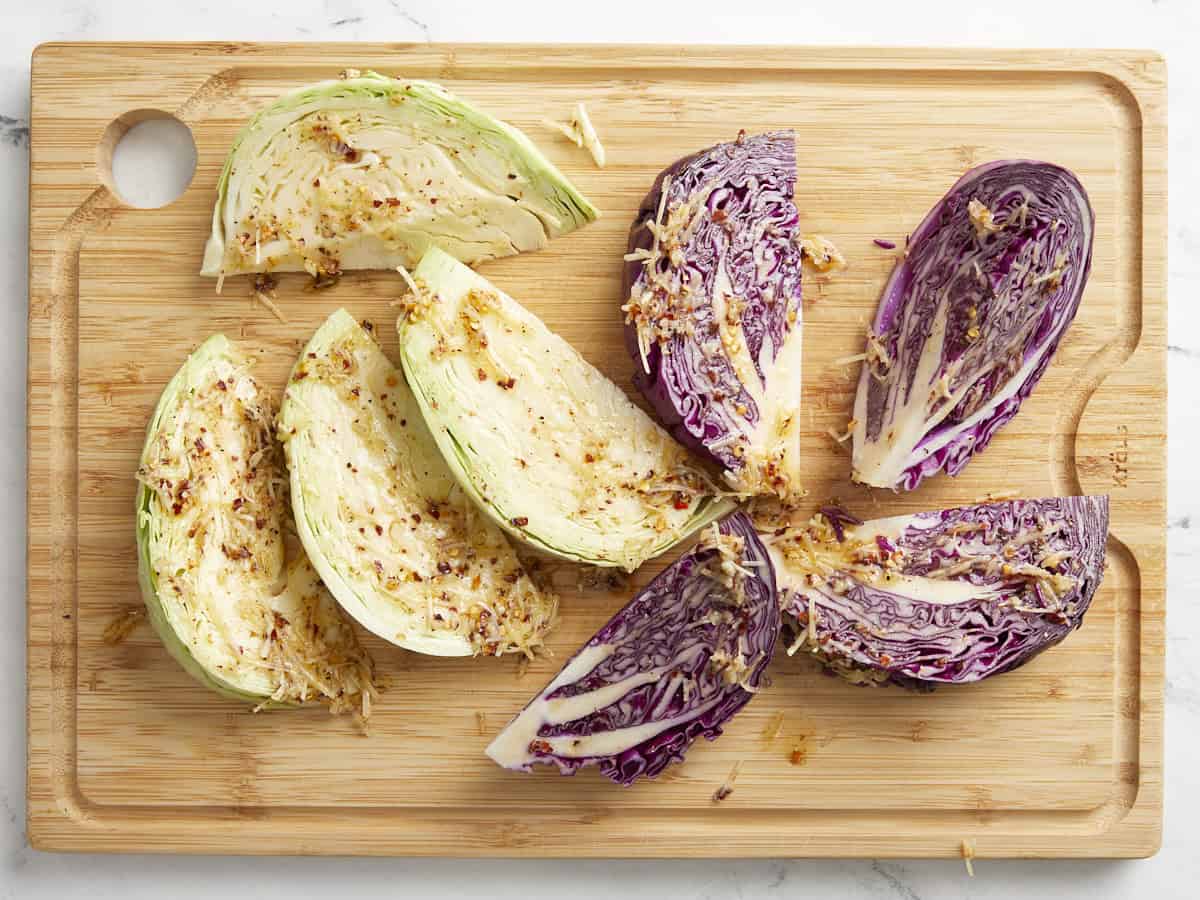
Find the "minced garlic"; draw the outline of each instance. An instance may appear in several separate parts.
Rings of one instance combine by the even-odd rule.
[[[812,236],[799,238],[798,242],[804,259],[817,271],[822,273],[845,267],[847,261],[831,240],[819,235]]]

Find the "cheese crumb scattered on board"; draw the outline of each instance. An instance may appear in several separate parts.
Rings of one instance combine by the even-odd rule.
[[[762,738],[768,742],[772,741],[781,733],[784,723],[784,714],[781,712],[776,712],[768,722],[763,731]]]
[[[587,150],[598,168],[604,168],[606,160],[605,150],[582,102],[576,104],[572,118],[566,123],[546,119],[542,121],[546,126],[558,131],[577,146]]]
[[[846,263],[845,259],[833,242],[819,235],[800,238],[798,242],[800,246],[803,259],[809,262],[815,270],[822,273],[845,267]]]
[[[733,766],[729,774],[723,784],[714,791],[711,802],[718,803],[724,800],[732,794],[734,789],[734,784],[738,776],[742,763],[739,759]]]

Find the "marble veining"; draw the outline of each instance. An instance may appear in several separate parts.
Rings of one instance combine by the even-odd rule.
[[[921,900],[921,896],[913,889],[907,881],[907,872],[903,866],[895,863],[875,860],[871,863],[870,868],[887,885],[893,897],[905,900]]]

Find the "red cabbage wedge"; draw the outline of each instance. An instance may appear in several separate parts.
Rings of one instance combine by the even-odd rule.
[[[721,144],[675,162],[659,176],[640,208],[630,234],[625,277],[627,343],[636,363],[635,382],[674,437],[721,465],[735,490],[785,497],[799,489],[799,405],[801,393],[801,259],[797,210],[793,200],[796,171],[793,133],[781,130]]]
[[[853,436],[853,478],[868,485],[908,490],[939,470],[955,476],[1015,414],[1042,376],[1078,308],[1091,264],[1094,216],[1085,191],[1073,173],[1053,164],[1021,160],[989,162],[966,173],[920,223],[885,287],[868,338],[850,429]]]
[[[701,735],[712,740],[759,688],[780,630],[780,613],[773,571],[767,553],[746,514],[736,512],[711,527],[697,546],[660,574],[576,653],[540,694],[489,744],[487,755],[506,768],[529,771],[534,763],[556,764],[563,774],[573,774],[581,767],[597,764],[604,775],[623,785],[659,775],[671,762],[681,761],[690,744]]]
[[[894,682],[907,686],[974,682],[1018,667],[1079,627],[1103,575],[1108,521],[1108,499],[1105,495],[997,502],[861,522],[835,507],[826,507],[805,527],[778,528],[766,540],[774,560],[786,622],[796,632],[789,653],[805,649],[845,679],[862,684]]]

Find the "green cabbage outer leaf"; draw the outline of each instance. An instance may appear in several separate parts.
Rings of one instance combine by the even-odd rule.
[[[542,593],[529,579],[503,533],[477,511],[448,470],[405,383],[371,335],[344,310],[338,310],[316,332],[293,369],[281,406],[279,431],[288,465],[298,535],[321,577],[346,611],[375,634],[406,649],[437,656],[496,655],[512,651],[532,652],[551,625],[556,607],[554,596]]]
[[[389,78],[370,71],[360,76],[318,83],[290,93],[256,115],[238,134],[223,169],[201,273],[210,276],[268,271],[306,271],[315,275],[334,275],[342,269],[413,267],[428,247],[437,245],[468,264],[541,248],[550,240],[594,220],[599,213],[520,131],[484,113],[432,83]]]
[[[284,527],[286,503],[281,455],[271,433],[272,407],[249,373],[249,361],[221,334],[200,345],[166,386],[150,422],[138,472],[136,533],[139,581],[150,622],[172,656],[198,681],[224,696],[265,706],[323,699],[335,709],[357,709],[365,694],[372,695],[371,663],[303,553],[285,565]]]
[[[431,249],[414,273],[419,294],[399,324],[402,366],[440,451],[464,488],[505,531],[554,556],[600,566],[618,566],[630,571],[734,507],[732,502],[719,496],[708,477],[677,444],[617,387],[528,310],[445,253]]]

